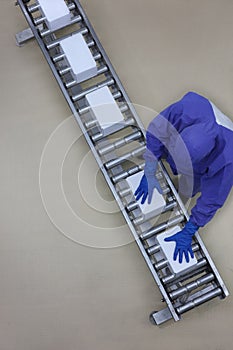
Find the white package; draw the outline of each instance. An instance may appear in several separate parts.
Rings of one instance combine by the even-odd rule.
[[[91,78],[97,75],[97,66],[95,61],[90,50],[87,45],[82,35],[83,34],[78,33],[60,41],[60,46],[62,50],[65,55],[65,59],[72,69],[71,73],[74,79],[79,83]]]
[[[54,31],[59,29],[67,25],[68,25],[71,20],[71,14],[67,5],[64,0],[38,0],[38,4],[40,5],[40,9],[43,15],[46,19],[45,21],[48,27],[51,31]]]
[[[177,258],[174,262],[173,257],[176,244],[174,241],[170,242],[165,242],[164,239],[182,230],[179,226],[172,227],[174,228],[169,229],[163,233],[157,235],[157,239],[160,246],[163,252],[167,259],[172,270],[175,274],[179,273],[182,271],[189,269],[194,265],[196,265],[197,261],[195,255],[192,259],[189,253],[189,257],[190,259],[188,264],[183,254],[183,258],[182,263],[179,263],[179,259],[178,255]]]
[[[138,202],[138,205],[144,217],[148,219],[160,214],[164,208],[166,204],[166,202],[163,196],[155,189],[153,193],[152,198],[151,204],[148,204],[148,198],[147,198],[145,203],[141,205],[141,198]],[[144,174],[144,170],[126,178],[126,180],[132,192],[134,193],[138,187],[140,183],[141,179]]]
[[[91,113],[92,111],[93,118],[97,120],[103,134],[106,135],[116,130],[118,126],[122,125],[124,118],[111,92],[108,87],[104,87],[86,95],[86,99],[88,104],[91,108]]]

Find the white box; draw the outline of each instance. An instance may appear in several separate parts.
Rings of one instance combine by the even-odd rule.
[[[64,0],[38,0],[38,4],[40,5],[40,12],[41,10],[43,16],[47,18],[46,19],[45,21],[48,27],[51,31],[54,31],[59,29],[69,24],[71,20],[71,14],[68,7],[65,2]]]
[[[63,52],[65,54],[67,63],[71,66],[72,70],[72,75],[75,80],[79,83],[91,78],[97,75],[97,66],[95,61],[90,50],[87,45],[82,35],[83,34],[78,33],[71,36],[65,39],[61,40],[60,45]]]
[[[123,115],[120,110],[120,109],[110,91],[108,87],[104,87],[86,95],[86,99],[88,104],[91,108],[91,113],[92,111],[93,118],[97,120],[102,131],[104,135],[106,135],[120,128],[123,122],[124,124],[124,119]]]
[[[141,205],[141,198],[138,202],[139,207],[144,217],[144,218],[148,219],[160,214],[164,208],[166,204],[166,202],[163,196],[155,189],[152,196],[152,200],[150,204],[148,204],[148,198],[147,198],[145,203]],[[141,179],[144,174],[144,170],[140,172],[126,178],[126,180],[132,192],[134,193],[138,187],[140,183]]]
[[[172,241],[173,242],[165,242],[164,239],[182,230],[179,226],[176,226],[170,229],[169,229],[163,233],[157,235],[157,240],[165,256],[168,261],[173,273],[177,274],[181,272],[191,268],[192,266],[196,265],[197,261],[195,256],[194,254],[194,258],[191,258],[190,253],[189,256],[190,260],[188,264],[184,256],[183,257],[182,263],[179,263],[179,257],[177,257],[176,261],[173,260],[175,245],[176,247],[176,243]]]

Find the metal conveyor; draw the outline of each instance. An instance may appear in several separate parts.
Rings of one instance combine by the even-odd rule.
[[[155,203],[161,202],[160,207],[156,204],[147,210],[136,201],[133,192],[133,187],[144,168],[144,164],[142,156],[146,146],[144,128],[95,32],[78,0],[66,1],[63,12],[55,11],[46,5],[45,0],[41,0],[37,2],[18,0],[16,4],[20,7],[30,27],[16,35],[16,39],[19,46],[31,39],[36,39],[91,150],[114,197],[118,204],[131,232],[162,295],[162,300],[167,304],[162,310],[152,312],[149,320],[158,325],[172,318],[176,321],[180,320],[182,314],[217,297],[224,298],[229,294],[209,254],[198,233],[194,236],[192,248],[195,253],[195,259],[191,263],[180,266],[175,265],[162,243],[162,235],[179,230],[189,219],[187,212],[162,162],[156,175],[163,189],[163,194]],[[82,63],[84,68],[80,71],[73,58],[79,47],[83,47],[80,56],[87,55]],[[105,106],[101,111],[96,105],[96,101]],[[110,111],[105,108],[107,103],[111,104]],[[54,17],[50,19],[50,11]]]

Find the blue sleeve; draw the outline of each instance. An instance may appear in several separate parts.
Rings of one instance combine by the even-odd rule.
[[[178,101],[168,107],[164,110],[150,122],[146,134],[147,150],[144,155],[145,160],[153,160],[153,156],[160,160],[166,148],[167,147],[173,131],[176,119],[180,117],[182,113],[182,105],[180,101]]]
[[[233,164],[229,164],[224,167],[214,174],[209,175],[207,174],[202,177],[201,182],[201,196],[197,200],[196,204],[191,211],[191,215],[190,220],[195,224],[200,227],[205,226],[213,217],[218,209],[222,207],[228,196],[231,190],[233,183]]]

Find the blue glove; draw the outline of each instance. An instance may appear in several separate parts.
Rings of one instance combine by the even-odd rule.
[[[182,263],[183,255],[184,254],[187,264],[189,261],[189,252],[192,258],[194,258],[194,254],[192,250],[191,243],[192,245],[192,238],[195,233],[198,229],[199,227],[194,224],[190,221],[189,222],[188,221],[183,229],[183,230],[171,236],[164,239],[164,241],[168,242],[175,241],[176,243],[176,247],[175,247],[173,259],[176,260],[178,255],[179,257],[179,263]]]
[[[163,193],[160,185],[155,175],[155,173],[157,169],[158,164],[157,160],[152,162],[146,162],[144,172],[144,174],[137,189],[134,194],[136,196],[136,200],[139,200],[142,196],[141,204],[144,204],[148,196],[148,204],[152,203],[151,202],[154,189],[156,188],[161,195]]]

